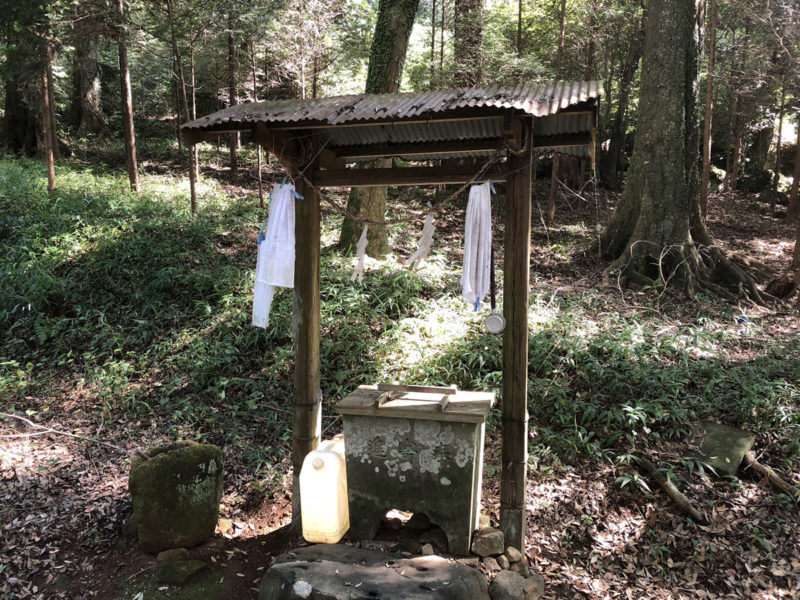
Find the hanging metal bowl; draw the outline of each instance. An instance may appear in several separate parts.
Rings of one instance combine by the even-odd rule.
[[[485,319],[484,323],[486,328],[489,333],[498,334],[502,332],[505,328],[506,322],[503,316],[495,312],[491,312]]]

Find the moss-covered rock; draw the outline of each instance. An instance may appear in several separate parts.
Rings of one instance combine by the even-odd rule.
[[[215,529],[223,487],[223,455],[220,447],[192,442],[177,442],[173,444],[152,449],[132,461],[129,479],[129,489],[131,493],[140,546],[145,552],[156,553],[169,548],[192,547],[211,537]]]
[[[206,563],[199,560],[185,560],[181,561],[160,563],[157,568],[156,577],[159,582],[178,585],[182,585],[185,582],[193,575],[206,568]]]

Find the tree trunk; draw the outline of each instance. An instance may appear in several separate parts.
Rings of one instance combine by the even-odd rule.
[[[431,15],[431,38],[430,61],[430,78],[429,87],[432,91],[435,86],[435,74],[436,52],[436,15],[437,17],[436,8],[436,0],[432,0]]]
[[[587,47],[586,67],[587,79],[592,80],[596,79],[596,40],[599,36],[599,28],[597,18],[597,14],[599,10],[596,0],[592,0],[590,7],[590,22],[589,26],[590,32]]]
[[[736,190],[742,157],[744,130],[743,100],[742,81],[748,58],[749,50],[750,31],[748,27],[745,31],[745,38],[742,47],[742,54],[738,80],[735,87],[733,107],[733,138],[731,146],[731,155],[730,166],[726,175],[726,182],[725,187],[730,200],[726,202],[726,210],[730,210],[730,203]]]
[[[180,126],[183,121],[181,116],[182,112],[180,97],[179,85],[176,74],[177,72],[177,62],[173,55],[172,68],[172,98],[174,101],[174,109],[175,113],[174,128],[173,132],[177,139],[179,161],[183,162],[183,138]]]
[[[171,42],[173,54],[176,63],[180,94],[180,98],[182,102],[182,107],[184,123],[190,121],[186,80],[183,68],[181,55],[177,40],[174,16],[172,5],[172,0],[166,0],[171,37]],[[196,214],[197,210],[197,206],[196,191],[194,182],[196,173],[198,173],[198,152],[196,144],[192,144],[190,148],[190,170],[193,172],[189,175],[191,180],[190,209],[192,214]]]
[[[48,104],[49,108],[44,115],[48,121],[47,128],[49,132],[50,140],[50,146],[55,160],[61,159],[61,156],[58,143],[58,134],[55,107],[56,107],[55,98],[55,89],[52,66],[54,51],[54,46],[45,40],[47,50],[45,74],[47,78],[47,84],[46,89],[48,97]]]
[[[262,147],[260,143],[257,143],[257,180],[258,186],[259,208],[265,208],[265,203],[264,199],[262,173]],[[251,57],[251,69],[253,89],[253,101],[258,103],[257,86],[257,69],[255,45],[252,39],[250,43]]]
[[[785,76],[783,76],[781,82],[781,94],[779,104],[779,113],[778,128],[775,155],[774,168],[774,173],[772,187],[771,203],[774,207],[777,199],[778,187],[780,178],[781,160],[782,134],[784,116],[785,112]],[[800,142],[800,135],[798,139]]]
[[[730,297],[740,289],[759,302],[762,298],[752,279],[741,269],[710,244],[711,240],[700,218],[697,162],[699,145],[696,106],[697,49],[695,4],[693,0],[651,0],[648,10],[648,26],[643,57],[639,104],[641,113],[631,165],[620,205],[602,237],[602,251],[613,260],[606,273],[616,271],[628,281],[638,285],[681,286],[691,298],[702,288],[708,288]],[[701,253],[698,244],[704,245]]]
[[[455,0],[454,15],[454,62],[455,66],[454,83],[455,87],[470,87],[479,85],[481,77],[482,16],[482,0]]]
[[[798,193],[800,189],[800,135],[798,135],[796,141],[796,148],[794,161],[793,178],[790,194],[788,208],[788,219],[796,219],[800,213],[800,200]]]
[[[75,82],[78,86],[75,97],[78,103],[73,110],[75,117],[78,135],[92,134],[97,135],[104,135],[108,133],[108,126],[102,113],[100,101],[101,90],[100,71],[98,59],[99,33],[99,25],[94,18],[85,16],[77,19],[74,28],[75,42],[74,40],[76,64],[78,71]]]
[[[238,96],[236,70],[236,50],[234,37],[232,31],[228,32],[228,86],[229,106],[233,106],[238,104]],[[230,140],[230,165],[232,177],[236,179],[238,172],[238,159],[237,152],[239,144],[239,132],[231,133]]]
[[[127,50],[127,28],[124,9],[124,0],[118,0],[117,8],[120,21],[118,33],[118,48],[120,72],[120,83],[123,133],[129,179],[131,188],[135,191],[139,191],[138,171],[133,114],[133,106]]]
[[[549,192],[548,201],[544,215],[545,223],[549,226],[555,219],[556,201],[558,190],[558,181],[560,162],[560,158],[557,154],[553,159],[552,164],[551,180]],[[559,34],[559,39],[557,53],[557,70],[556,79],[560,81],[562,74],[563,58],[565,35],[566,0],[561,0],[560,11]]]
[[[439,51],[439,73],[440,81],[444,81],[444,56],[445,38],[446,16],[447,16],[446,7],[447,0],[441,0],[440,36]]]
[[[620,66],[620,77],[618,94],[617,107],[611,127],[610,134],[609,150],[603,158],[601,165],[602,178],[608,188],[618,191],[622,189],[622,179],[620,175],[625,169],[624,159],[626,142],[627,120],[632,84],[642,56],[646,27],[646,19],[643,12],[641,21],[637,30],[638,34],[632,41]],[[610,105],[610,99],[605,102]]]
[[[709,188],[712,135],[713,105],[713,85],[715,61],[717,16],[717,0],[710,0],[709,49],[707,71],[705,104],[704,111],[703,159],[700,189],[700,209],[702,217],[706,218],[708,211],[708,196]]]
[[[56,187],[54,164],[54,143],[55,137],[52,127],[53,121],[52,88],[52,48],[47,40],[42,40],[41,53],[41,67],[42,115],[41,119],[42,125],[42,144],[45,156],[48,182],[48,192],[53,192]]]
[[[420,0],[380,0],[374,36],[372,42],[366,85],[366,94],[395,93],[399,90],[409,39]],[[386,188],[352,188],[349,196],[347,210],[352,215],[359,215],[374,220],[383,220],[386,209]],[[388,249],[388,236],[385,226],[369,226],[367,252],[372,257],[383,257]],[[351,218],[345,218],[340,235],[339,247],[346,252],[352,252],[361,234],[362,226]],[[378,161],[384,165],[386,161]]]
[[[6,71],[3,86],[5,90],[4,116],[2,120],[3,126],[2,136],[9,149],[14,153],[30,156],[36,154],[37,125],[37,119],[23,98],[21,90],[21,82],[19,76],[12,76]]]
[[[176,73],[179,86],[179,92],[180,106],[184,122],[188,122],[190,118],[187,91],[187,87],[182,62],[182,58],[178,43],[172,4],[172,0],[166,0],[167,9],[170,28],[171,43],[173,55],[177,71]]]

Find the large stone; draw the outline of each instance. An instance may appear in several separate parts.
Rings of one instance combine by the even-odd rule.
[[[500,565],[499,561],[492,557],[484,557],[482,561],[487,570],[492,573],[500,571],[503,567]]]
[[[157,557],[157,561],[159,564],[164,563],[186,561],[191,559],[188,550],[185,548],[176,548],[174,549],[169,549],[158,553]]]
[[[483,576],[476,570],[447,559],[437,556],[397,559],[388,553],[368,551],[344,545],[315,545],[297,549],[279,557],[276,562],[266,573],[260,586],[259,600],[461,600],[488,600],[487,584]]]
[[[212,537],[216,526],[223,486],[223,455],[221,449],[213,445],[198,444],[186,441],[152,449],[132,461],[129,479],[129,488],[131,493],[140,546],[143,551],[155,554],[165,549],[194,546]]]
[[[512,571],[506,570],[502,570],[494,579],[489,587],[489,594],[492,600],[526,600],[526,581],[524,577]]]
[[[539,600],[544,594],[544,578],[538,573],[533,573],[525,580],[526,584],[525,592],[526,592],[525,600]]]
[[[516,547],[512,546],[508,546],[506,549],[505,554],[509,561],[513,563],[521,562],[523,558],[522,554]]]
[[[504,550],[504,536],[503,531],[490,527],[484,529],[478,530],[474,533],[472,543],[472,552],[482,557],[502,554]]]
[[[157,568],[156,577],[159,582],[178,585],[181,585],[193,575],[206,568],[206,563],[199,560],[187,560],[183,561],[169,562],[160,563]]]
[[[702,439],[701,448],[702,458],[718,472],[722,474],[735,475],[745,455],[754,444],[755,438],[752,433],[736,428],[711,422],[701,422],[697,428],[698,433]]]

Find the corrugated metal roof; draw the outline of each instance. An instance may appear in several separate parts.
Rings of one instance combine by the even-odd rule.
[[[522,83],[514,87],[502,86],[498,87],[461,89],[404,94],[366,95],[354,95],[315,99],[269,101],[236,105],[185,124],[183,129],[206,130],[222,129],[229,125],[232,130],[256,123],[280,125],[290,128],[313,124],[337,126],[377,121],[410,120],[430,117],[459,109],[482,107],[519,110],[536,117],[544,117],[580,103],[601,97],[603,90],[600,81],[581,81],[577,82],[537,83]]]

